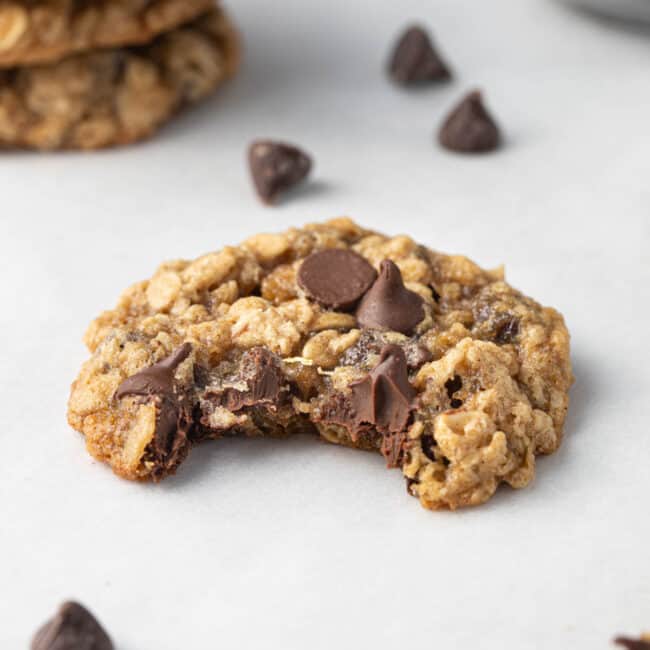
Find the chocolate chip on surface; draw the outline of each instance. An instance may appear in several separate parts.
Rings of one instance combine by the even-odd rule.
[[[284,143],[267,140],[259,140],[252,143],[249,148],[248,157],[250,172],[257,192],[262,201],[268,204],[274,204],[283,193],[290,189],[306,178],[312,167],[312,161],[309,155],[295,146]]]
[[[297,283],[309,297],[327,307],[338,309],[350,309],[369,289],[377,277],[377,272],[367,260],[356,252],[349,250],[332,248],[313,253],[302,262],[297,275]]]
[[[66,602],[59,609],[55,616],[38,630],[31,643],[31,650],[113,650],[114,647],[109,637],[100,624],[90,612],[80,604],[73,602]]]
[[[626,637],[621,636],[614,639],[614,643],[627,649],[628,650],[650,650],[650,640],[637,639],[633,639]]]
[[[417,325],[424,318],[423,299],[417,294],[407,289],[404,285],[400,271],[396,264],[387,258],[380,264],[380,273],[377,279],[362,299],[356,312],[357,319],[361,327],[393,330],[405,334],[411,334]]]
[[[484,106],[480,92],[474,91],[466,96],[452,111],[445,120],[439,132],[439,141],[442,146],[450,150],[463,153],[486,152],[496,149],[500,143],[500,133],[498,127]]]
[[[394,48],[388,67],[389,74],[396,82],[405,85],[434,81],[444,81],[452,78],[449,69],[434,48],[428,33],[421,26],[412,26],[403,32]]]
[[[362,380],[351,384],[352,402],[355,418],[358,422],[372,425],[382,433],[397,433],[406,430],[410,414],[414,407],[416,392],[408,380],[407,364],[403,350],[398,345],[386,345],[382,349],[378,365]]]

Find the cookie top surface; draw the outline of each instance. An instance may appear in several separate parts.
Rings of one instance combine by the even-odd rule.
[[[149,280],[132,285],[122,296],[116,308],[104,313],[89,326],[85,340],[92,354],[74,383],[69,404],[69,422],[85,435],[89,451],[128,479],[159,479],[173,472],[192,446],[205,439],[229,435],[284,435],[297,431],[314,431],[329,442],[382,451],[389,465],[401,468],[410,491],[426,508],[453,508],[485,502],[502,482],[521,488],[533,478],[535,455],[554,451],[560,444],[572,377],[569,359],[569,336],[560,314],[529,299],[504,282],[502,269],[483,270],[465,257],[434,252],[405,236],[389,237],[363,229],[348,219],[338,219],[277,234],[263,234],[191,261],[180,260],[164,263]],[[375,269],[363,296],[333,308],[314,298],[299,279],[302,267],[316,254],[332,249],[351,252]],[[407,322],[406,333],[393,329],[395,323]],[[124,385],[142,387],[130,395]],[[395,321],[395,309],[408,312]]]
[[[160,34],[196,18],[214,7],[214,0],[95,0],[91,2],[80,2],[76,0],[13,0],[0,3],[0,67],[10,67],[54,62],[72,54],[102,48],[110,48],[147,43]]]
[[[238,63],[238,41],[233,26],[221,9],[213,9],[194,20],[160,36],[145,46],[111,49],[71,56],[57,63],[0,70],[0,148],[71,149],[93,149],[131,143],[150,136],[184,105],[195,102],[210,94],[218,85],[232,75]]]

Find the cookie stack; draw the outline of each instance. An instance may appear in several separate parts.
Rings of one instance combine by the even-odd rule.
[[[131,143],[150,136],[180,109],[207,96],[237,69],[239,48],[235,30],[221,8],[209,0],[0,0],[0,148],[67,149],[93,149]]]

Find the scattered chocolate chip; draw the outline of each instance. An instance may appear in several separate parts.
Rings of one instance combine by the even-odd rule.
[[[357,320],[362,327],[369,328],[387,329],[407,334],[411,334],[417,325],[424,318],[423,299],[417,294],[407,289],[404,285],[400,271],[396,264],[387,258],[380,264],[380,274],[372,286],[363,297],[356,312]]]
[[[401,35],[393,51],[388,67],[389,75],[397,82],[404,85],[435,81],[445,81],[450,79],[451,75],[447,66],[435,50],[428,33],[420,26],[412,26]]]
[[[114,647],[109,637],[100,624],[90,612],[80,604],[73,602],[66,602],[59,609],[55,616],[38,630],[31,643],[31,650],[113,650]]]
[[[365,378],[350,385],[353,411],[358,422],[370,424],[383,433],[397,433],[405,430],[414,404],[416,392],[409,382],[405,354],[398,345],[385,345],[381,352],[379,363]]]
[[[345,249],[326,249],[311,254],[302,263],[298,271],[297,278],[298,284],[309,297],[327,307],[338,309],[350,309],[369,289],[377,277],[376,271],[365,258],[353,251]]]
[[[248,156],[250,172],[257,192],[262,201],[268,204],[275,203],[281,194],[290,189],[306,178],[312,167],[312,160],[307,154],[298,148],[288,144],[266,140],[253,141],[249,148]]]
[[[510,318],[504,323],[498,327],[495,337],[495,342],[502,344],[510,343],[515,339],[519,332],[519,321],[514,317]]]
[[[205,395],[210,402],[234,412],[239,411],[247,407],[263,405],[275,408],[280,403],[283,387],[286,382],[280,366],[279,357],[265,348],[257,347],[243,352],[238,373],[234,380],[238,387],[226,387],[221,390],[208,389]],[[243,390],[239,387],[242,383],[247,387]]]
[[[432,292],[432,296],[435,302],[438,303],[440,302],[441,296],[434,286],[433,285],[429,285],[430,288]]]
[[[650,650],[650,640],[647,641],[640,639],[637,640],[625,637],[617,637],[614,641],[615,644],[625,647],[628,650]]]
[[[192,416],[185,396],[176,394],[174,386],[174,375],[177,367],[188,357],[192,350],[191,343],[185,343],[169,356],[123,381],[118,388],[115,394],[116,399],[121,399],[127,396],[140,396],[154,402],[156,406],[156,428],[153,440],[146,451],[148,461],[152,463],[154,481],[173,472],[188,453],[190,444],[188,434],[192,424]]]
[[[468,153],[475,152],[486,152],[496,149],[500,142],[500,135],[498,127],[484,106],[481,95],[477,90],[467,95],[452,111],[443,123],[439,133],[439,141],[443,147],[456,152]]]

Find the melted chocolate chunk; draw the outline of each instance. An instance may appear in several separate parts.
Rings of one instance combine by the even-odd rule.
[[[309,297],[327,307],[338,309],[350,309],[369,289],[377,277],[376,271],[365,258],[351,250],[341,249],[326,249],[311,254],[302,263],[298,271],[297,278],[298,284]]]
[[[73,602],[66,602],[59,609],[56,615],[42,627],[38,630],[31,643],[31,650],[113,650],[113,645],[110,638],[92,614],[80,604]]]
[[[154,402],[156,406],[156,428],[153,440],[146,451],[147,460],[154,464],[153,477],[159,479],[173,472],[189,451],[188,433],[192,424],[192,417],[185,395],[177,395],[174,385],[174,377],[177,367],[188,357],[192,350],[191,343],[185,343],[166,358],[126,379],[120,385],[115,394],[116,399],[121,399],[127,396],[140,396]]]
[[[294,146],[288,144],[266,140],[254,141],[250,146],[248,155],[250,172],[257,192],[262,201],[269,204],[275,203],[282,194],[306,178],[312,167],[312,160],[306,153]]]
[[[511,343],[517,336],[519,332],[519,322],[517,318],[514,317],[510,318],[504,323],[498,327],[495,337],[495,341],[498,343],[503,344]]]
[[[411,412],[414,407],[416,392],[409,382],[405,355],[401,348],[395,345],[387,345],[382,350],[378,365],[363,379],[351,385],[351,403],[355,421],[359,423],[372,425],[383,434],[394,434],[404,431],[407,427]]]
[[[404,285],[400,271],[396,264],[387,258],[380,264],[380,273],[377,279],[362,299],[356,312],[357,319],[361,327],[393,330],[405,334],[411,334],[417,325],[424,318],[423,299],[417,294],[407,289]]]
[[[190,343],[185,343],[170,355],[159,362],[133,375],[122,382],[115,393],[115,398],[120,399],[128,395],[137,395],[144,396],[174,394],[174,376],[176,368],[191,354],[192,347]]]
[[[402,466],[404,458],[404,452],[407,439],[407,431],[401,431],[394,433],[389,433],[383,436],[380,450],[386,461],[387,468],[398,468]]]
[[[405,85],[436,81],[445,81],[450,79],[451,75],[447,66],[435,50],[428,34],[424,29],[418,26],[412,26],[403,33],[396,44],[389,63],[389,74],[396,82]]]
[[[406,442],[406,433],[411,415],[416,403],[416,392],[408,380],[406,359],[402,349],[395,345],[385,345],[382,349],[378,365],[361,380],[350,385],[351,393],[349,398],[340,394],[333,395],[321,410],[320,420],[337,424],[346,428],[355,442],[363,441],[369,448],[378,443],[390,467],[399,466],[403,459],[403,452]]]
[[[248,407],[263,405],[276,408],[280,403],[286,381],[280,366],[279,358],[271,352],[265,348],[257,347],[244,352],[241,359],[239,371],[236,380],[237,385],[241,383],[246,385],[245,389],[227,387],[221,390],[207,390],[206,397],[214,404],[235,412]]]
[[[451,112],[443,124],[439,133],[439,141],[442,146],[450,150],[463,153],[484,152],[496,149],[500,143],[500,135],[498,127],[484,106],[481,95],[478,91],[474,91],[465,97]]]
[[[650,650],[650,641],[645,641],[639,638],[638,640],[625,637],[617,637],[614,641],[614,643],[623,647],[629,650]]]

